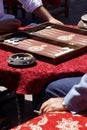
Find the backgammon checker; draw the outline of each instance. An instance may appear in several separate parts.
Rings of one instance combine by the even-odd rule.
[[[49,62],[53,64],[57,64],[61,62],[64,62],[64,60],[67,60],[74,57],[78,55],[80,55],[87,50],[87,31],[79,29],[77,29],[69,27],[62,25],[58,25],[46,22],[47,23],[44,23],[32,28],[24,30],[25,31],[19,31],[11,34],[5,35],[0,37],[0,48],[2,49],[6,49],[10,51],[15,50],[18,52],[24,52],[32,54],[37,58],[41,60],[44,60],[45,62]]]
[[[30,54],[26,53],[18,53],[11,55],[8,59],[7,61],[9,66],[16,67],[21,67],[22,68],[31,66],[35,64],[36,60],[34,56]]]

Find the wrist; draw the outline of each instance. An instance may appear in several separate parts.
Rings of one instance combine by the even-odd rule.
[[[68,110],[68,108],[64,101],[64,99],[62,103],[62,104],[65,110]]]

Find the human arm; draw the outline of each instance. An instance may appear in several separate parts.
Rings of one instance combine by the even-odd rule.
[[[81,111],[87,110],[87,102],[86,104],[87,100],[87,74],[85,74],[82,78],[80,82],[77,84],[73,85],[72,89],[69,91],[67,95],[63,98],[59,97],[61,98],[57,97],[59,98],[51,98],[47,101],[42,104],[41,109],[40,108],[41,113],[47,113],[45,112],[56,110],[54,111],[58,110],[57,111],[63,110],[63,111],[67,110],[72,112],[73,114],[76,113],[83,112]],[[53,107],[54,106],[56,107]],[[66,109],[63,109],[64,108]]]
[[[0,35],[8,33],[14,32],[18,30],[19,29],[17,28],[21,26],[21,22],[19,20],[15,19],[9,19],[1,21],[0,22]]]
[[[35,9],[33,13],[41,18],[46,21],[52,23],[59,24],[63,25],[63,23],[53,17],[43,6],[38,7],[37,9]]]
[[[69,111],[70,111],[74,114],[79,113],[83,111],[87,110],[87,74],[85,74],[82,78],[79,84],[73,86],[72,88],[66,96],[65,95],[64,102],[67,107],[68,107]]]
[[[27,1],[23,0],[19,0],[19,1],[22,5],[23,8],[28,12],[34,13],[36,15],[42,19],[49,22],[59,24],[63,24],[63,23],[56,19],[45,9],[43,5],[42,0],[25,0]]]
[[[60,97],[56,98],[51,98],[44,102],[41,107],[40,110],[41,114],[44,114],[51,111],[64,111],[68,110],[67,107],[65,107],[62,103],[64,99],[65,98],[60,98],[62,97],[58,98]]]

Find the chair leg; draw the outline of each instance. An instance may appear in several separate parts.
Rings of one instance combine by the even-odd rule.
[[[16,94],[16,102],[17,106],[18,120],[18,125],[22,123],[23,122],[24,112],[24,102],[25,96],[22,94]]]
[[[69,0],[65,0],[65,16],[68,17],[69,15]]]
[[[18,10],[17,5],[13,5],[12,8],[12,15],[13,13],[16,17],[18,14]]]

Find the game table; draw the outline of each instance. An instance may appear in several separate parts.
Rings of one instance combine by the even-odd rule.
[[[13,54],[12,52],[0,49],[0,85],[3,85],[8,88],[8,90],[12,91],[13,93],[13,90],[16,94],[17,113],[18,115],[18,122],[22,123],[24,119],[23,117],[24,113],[24,95],[27,94],[32,94],[33,98],[33,107],[34,105],[34,100],[35,98],[44,86],[50,82],[56,79],[65,77],[70,76],[75,76],[82,75],[87,72],[87,54],[85,51],[84,54],[78,56],[72,59],[66,61],[62,63],[55,65],[41,61],[37,59],[36,61],[36,65],[32,67],[26,68],[15,68],[8,66],[7,60],[9,56]]]
[[[35,56],[36,60],[36,64],[30,67],[20,68],[16,68],[8,65],[7,61],[9,57],[10,56],[16,52],[12,49],[6,46],[4,46],[4,48],[2,43],[0,43],[0,83],[1,87],[2,85],[9,89],[7,90],[13,91],[16,93],[18,101],[17,105],[19,105],[19,108],[16,108],[20,110],[20,114],[18,116],[20,115],[20,120],[22,119],[23,115],[23,111],[24,95],[27,94],[38,95],[38,94],[42,89],[45,86],[50,82],[57,79],[66,77],[83,75],[83,74],[87,72],[87,56],[86,49],[83,51],[74,56],[69,58],[70,59],[63,60],[59,63],[55,64],[53,64],[45,60],[45,61],[36,57]],[[15,51],[19,52],[18,50]]]
[[[26,51],[24,49],[28,50],[27,49],[26,43],[27,39],[24,43],[23,45],[21,41],[20,41],[18,46],[14,46],[9,43],[6,43],[0,42],[0,85],[4,85],[6,87],[10,90],[14,91],[18,94],[38,94],[45,85],[54,80],[65,77],[70,76],[77,76],[87,72],[87,57],[86,50],[87,52],[86,40],[87,42],[86,34],[87,32],[76,30],[71,30],[74,28],[76,28],[76,26],[70,26],[66,27],[58,25],[53,24],[49,26],[49,23],[44,23],[40,25],[39,25],[36,27],[32,28],[28,27],[31,32],[26,32],[27,35],[37,35],[29,37],[28,42],[28,46],[31,41],[32,43],[36,41],[37,41],[36,46],[39,42],[41,43],[50,41],[51,45],[55,43],[57,46],[57,47],[62,44],[62,46],[65,46],[67,42],[71,48],[72,44],[75,45],[75,49],[78,51],[75,51],[65,54],[62,56],[55,58],[55,54],[51,57],[51,60],[55,61],[56,60],[61,61],[54,64],[51,62],[49,62],[49,58],[48,59],[44,59],[44,56],[42,57],[33,54],[36,59],[36,64],[35,64],[32,66],[21,68],[16,68],[8,65],[7,61],[9,57],[10,56],[16,52],[22,52]],[[65,44],[58,39],[55,42],[54,38],[55,36],[55,39],[60,37],[66,34],[67,34],[66,37],[70,35],[69,40],[72,38],[72,41],[68,42],[70,41],[65,42]],[[53,35],[51,35],[51,41],[50,38],[49,40],[50,36],[48,36],[51,32],[52,31]],[[40,34],[41,31],[42,38],[37,36],[38,35]],[[74,33],[76,33],[75,38],[75,40],[73,39],[74,35]],[[24,46],[22,50],[20,50],[21,45],[22,46]],[[44,38],[42,37],[47,37],[47,39],[43,40]],[[46,46],[47,45],[43,44],[41,46],[45,46],[46,49]],[[31,33],[35,31],[37,32],[35,33]],[[42,32],[47,32],[48,30],[48,33],[44,33]],[[59,37],[57,37],[57,36],[59,32]],[[40,38],[43,41],[39,41]],[[49,56],[48,53],[45,55],[48,56]],[[29,46],[28,48],[32,47],[33,46]],[[51,29],[50,26],[52,26],[52,30]],[[40,31],[41,27],[43,29]],[[82,46],[79,48],[80,44]],[[39,53],[41,51],[38,51],[38,55]],[[43,53],[47,50],[44,50]],[[63,36],[64,38],[65,40],[65,36]],[[48,47],[48,51],[49,51],[49,47]],[[53,53],[52,51],[50,54]],[[79,35],[77,33],[78,31]],[[23,27],[22,30],[23,32]],[[68,30],[67,32],[65,31]],[[1,38],[2,40],[2,35]],[[76,37],[79,36],[78,38]],[[38,48],[41,49],[40,47]],[[64,58],[67,57],[69,58]],[[39,32],[38,30],[39,28]],[[53,32],[54,30],[54,34]],[[80,34],[81,32],[81,36]],[[26,45],[26,49],[25,47]],[[55,52],[55,48],[54,51]],[[75,56],[74,54],[75,52]]]

